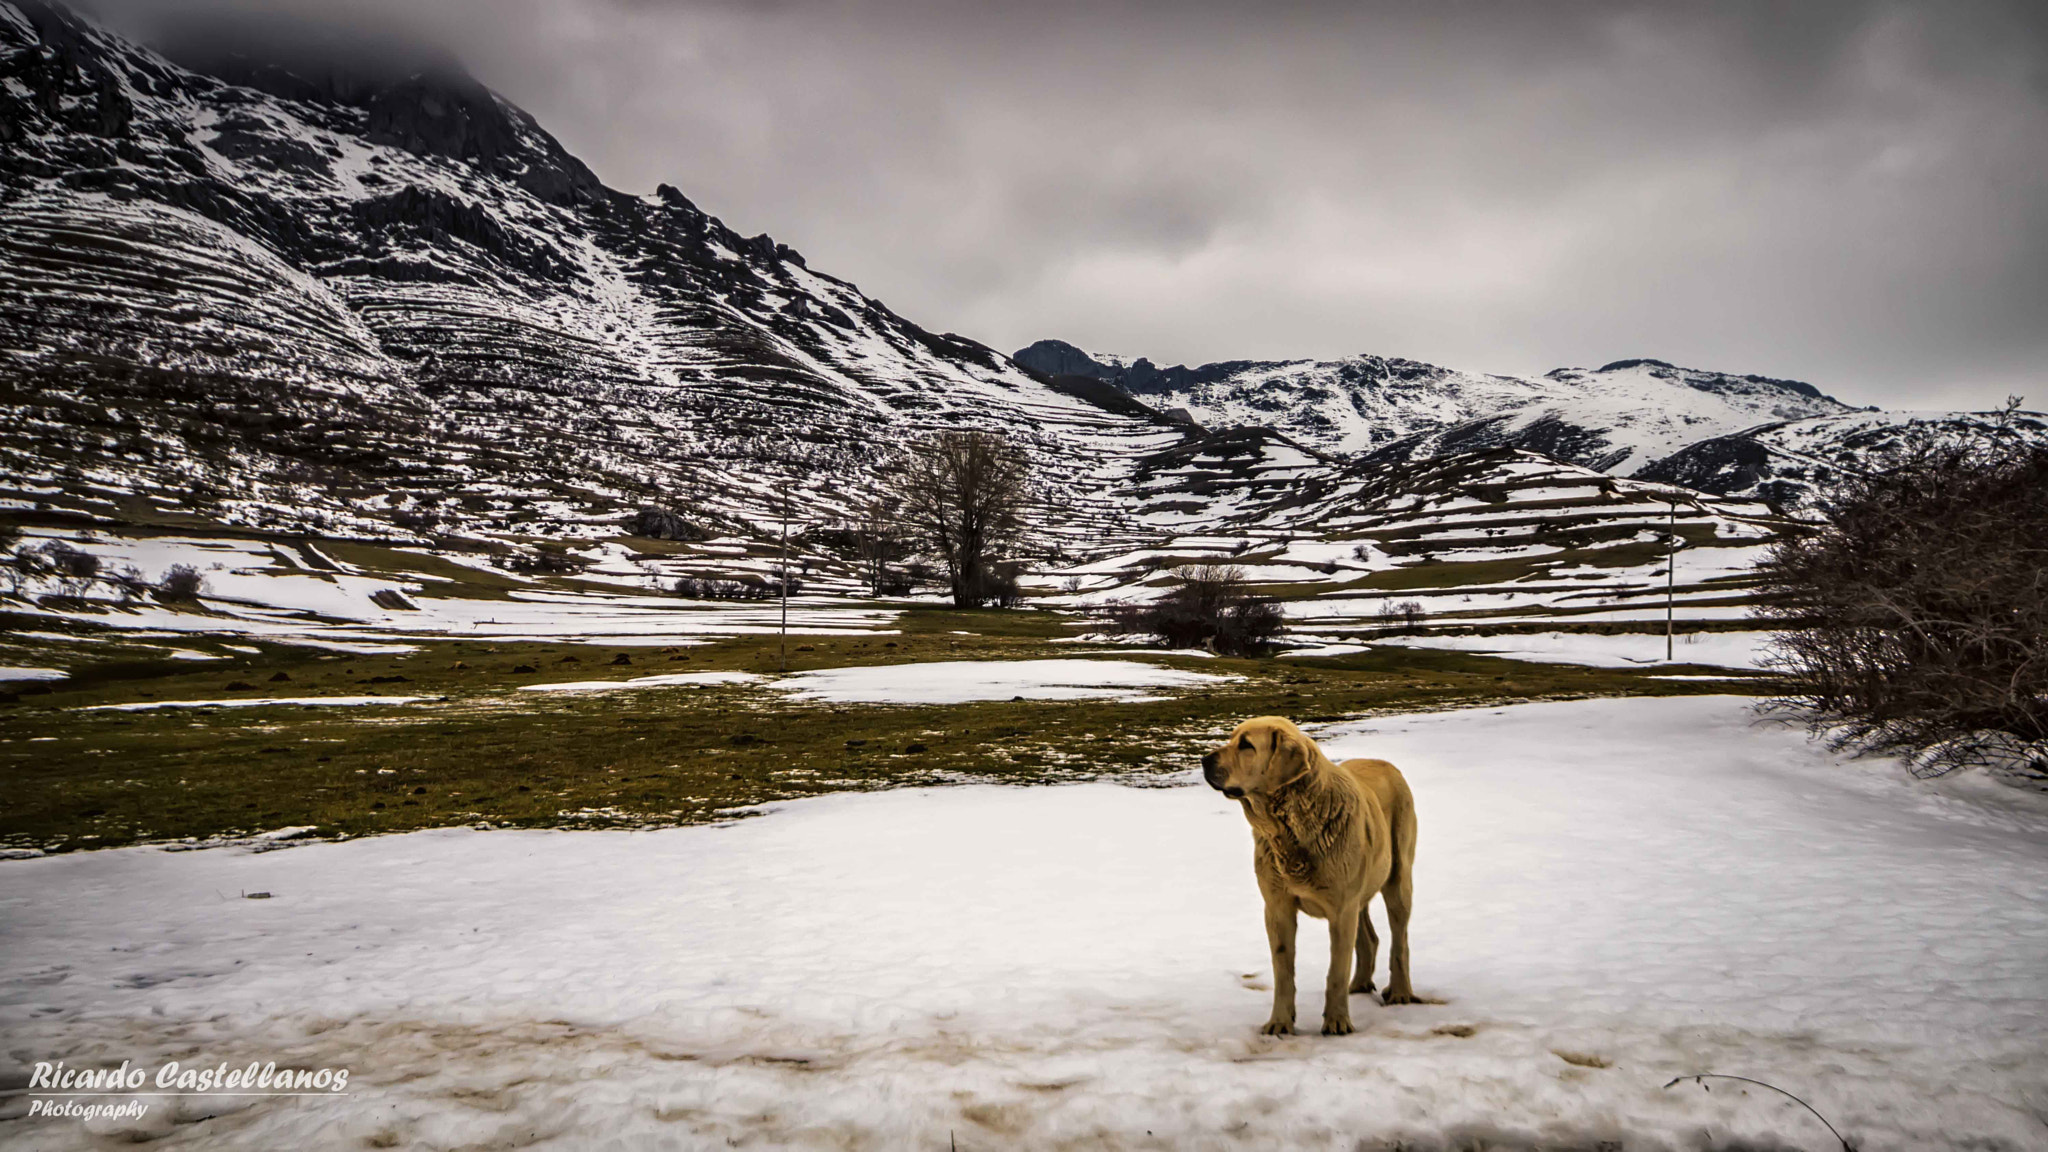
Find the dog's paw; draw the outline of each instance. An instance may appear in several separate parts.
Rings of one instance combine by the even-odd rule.
[[[1326,1017],[1323,1024],[1322,1033],[1327,1036],[1347,1035],[1354,1032],[1354,1027],[1349,1017],[1339,1018]]]
[[[1349,990],[1351,994],[1371,994],[1377,989],[1374,981],[1370,979],[1353,982]]]
[[[1291,1035],[1293,1031],[1293,1020],[1269,1020],[1260,1030],[1262,1035],[1277,1036]]]
[[[1410,1005],[1430,1002],[1410,991],[1401,992],[1390,989],[1382,996],[1382,1003],[1387,1006]]]

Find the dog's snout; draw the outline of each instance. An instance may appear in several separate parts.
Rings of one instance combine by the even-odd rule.
[[[1216,765],[1216,754],[1212,752],[1204,755],[1201,760],[1202,766],[1205,772],[1209,772],[1213,771]]]
[[[1245,793],[1242,788],[1234,787],[1225,787],[1220,789],[1227,798],[1236,799],[1240,799],[1244,797]]]

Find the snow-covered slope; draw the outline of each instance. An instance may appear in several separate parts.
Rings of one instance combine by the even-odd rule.
[[[609,190],[524,113],[458,72],[387,74],[368,64],[294,71],[231,56],[186,69],[48,6],[0,3],[0,474],[24,500],[54,490],[112,505],[258,527],[389,535],[397,524],[548,533],[617,522],[619,511],[652,500],[745,521],[792,487],[816,508],[859,486],[879,446],[923,427],[1000,428],[1033,447],[1054,493],[1116,486],[1134,456],[1177,442],[1180,430],[1136,404],[1111,408],[1045,383],[979,343],[922,329],[765,236],[742,237],[668,186],[644,198]]]
[[[1642,529],[1628,499],[1596,498],[1601,481],[1762,426],[1858,417],[1808,385],[1629,361],[1532,378],[1480,375],[1383,357],[1162,368],[1044,341],[1008,358],[966,338],[928,332],[765,236],[742,237],[670,186],[638,197],[608,189],[526,114],[454,69],[353,61],[305,66],[217,52],[169,60],[37,2],[0,3],[0,511],[125,531],[374,539],[438,546],[445,557],[493,551],[505,565],[645,591],[690,574],[760,579],[780,562],[771,546],[785,501],[799,522],[792,561],[813,589],[854,594],[865,584],[828,538],[874,485],[883,452],[921,429],[994,428],[1024,444],[1038,464],[1037,559],[1094,590],[1152,579],[1151,559],[1228,538],[1286,565],[1316,552],[1305,586],[1343,568],[1407,497],[1455,493],[1463,508],[1528,488],[1579,487],[1570,519],[1631,542]],[[620,544],[636,508],[669,508],[694,538]],[[1596,587],[1619,592],[1645,582],[1648,558],[1629,552]],[[1407,579],[1361,559],[1375,598],[1352,605],[1366,615]],[[1746,496],[1761,495],[1690,466],[1662,477]],[[1708,518],[1762,524],[1716,504]]]
[[[60,1152],[143,1142],[154,1148],[770,1147],[876,1149],[1819,1149],[1836,1147],[1815,1115],[1771,1092],[1675,1078],[1725,1070],[1787,1085],[1861,1149],[2039,1149],[2040,1082],[2048,1059],[2048,888],[2042,806],[1977,781],[1914,782],[1895,760],[1840,757],[1786,726],[1758,725],[1742,697],[1579,701],[1377,718],[1315,730],[1330,755],[1388,757],[1408,775],[1421,813],[1413,971],[1430,1003],[1395,1008],[1353,997],[1354,1036],[1257,1037],[1272,993],[1246,832],[1234,805],[1203,787],[907,788],[803,800],[728,826],[632,832],[446,829],[269,851],[121,849],[0,863],[0,1024],[12,1038],[6,1071],[25,1085],[31,1059],[209,1067],[261,1057],[297,1068],[352,1068],[348,1092],[319,1099],[157,1100],[140,1121],[13,1118],[14,1144]],[[1321,1007],[1322,932],[1302,929],[1300,1016],[1313,1026]]]
[[[1541,394],[1526,405],[1406,438],[1384,448],[1384,453],[1422,459],[1444,453],[1499,446],[1526,449],[1621,476],[1634,476],[1649,464],[1699,440],[1736,432],[1760,422],[1842,413],[1847,407],[1803,383],[1680,368],[1653,359],[1615,362],[1598,369],[1558,369],[1533,382]]]
[[[1154,597],[1175,585],[1171,570],[1184,563],[1237,565],[1260,590],[1277,597],[1295,629],[1332,639],[1381,638],[1396,617],[1402,629],[1558,626],[1631,628],[1664,621],[1667,594],[1684,622],[1732,622],[1746,615],[1755,582],[1749,570],[1786,522],[1764,505],[1609,475],[1504,447],[1410,462],[1363,458],[1341,466],[1301,467],[1258,439],[1220,436],[1204,450],[1179,456],[1177,471],[1199,475],[1195,489],[1211,494],[1210,516],[1184,523],[1159,543],[1102,555],[1037,578],[1052,603],[1082,607]],[[1678,540],[1676,573],[1666,576],[1673,535]]]
[[[1866,411],[1774,423],[1694,443],[1640,470],[1639,476],[1739,498],[1765,500],[1784,508],[1825,512],[1831,490],[1840,480],[1905,460],[1915,449],[1945,443],[2032,443],[2048,446],[2048,412],[1870,412]]]
[[[1348,454],[1380,450],[1407,459],[1492,447],[1518,447],[1623,476],[1706,437],[1725,435],[1765,422],[1844,412],[1847,406],[1800,382],[1680,368],[1655,360],[1624,360],[1595,369],[1560,369],[1539,377],[1479,375],[1408,360],[1361,356],[1334,361],[1233,361],[1160,369],[1150,361],[1092,354],[1050,339],[1017,351],[1015,362],[1048,375],[1084,376],[1116,384],[1157,409],[1185,408],[1197,421],[1214,426],[1253,424],[1272,427],[1321,450]]]

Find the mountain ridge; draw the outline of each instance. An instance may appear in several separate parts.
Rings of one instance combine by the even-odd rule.
[[[636,503],[702,504],[707,515],[761,523],[778,486],[801,489],[823,515],[853,499],[893,437],[946,426],[999,428],[1037,451],[1053,503],[1119,485],[1137,457],[1185,434],[1145,409],[1111,409],[1050,385],[972,339],[923,329],[765,235],[742,237],[668,184],[643,197],[609,190],[520,109],[464,77],[307,78],[242,58],[216,70],[256,87],[189,70],[47,4],[0,4],[0,86],[13,139],[0,164],[0,337],[0,467],[36,487],[77,487],[93,501],[191,513],[223,523],[406,536],[397,519],[487,530],[611,531]]]
[[[533,560],[635,535],[636,510],[655,506],[697,528],[687,564],[735,565],[775,539],[786,508],[807,527],[834,530],[877,493],[885,457],[906,438],[941,429],[990,429],[1015,439],[1037,462],[1034,558],[1053,569],[1086,557],[1128,557],[1139,571],[1166,541],[1343,531],[1349,502],[1391,499],[1374,476],[1426,476],[1448,501],[1460,485],[1498,495],[1501,475],[1566,476],[1606,516],[1601,473],[1636,474],[1692,445],[1768,424],[1843,415],[1848,407],[1799,382],[1687,370],[1644,358],[1528,378],[1471,374],[1400,358],[1237,362],[1173,369],[1083,353],[1012,358],[967,337],[924,329],[765,234],[743,237],[668,183],[643,196],[610,190],[523,111],[464,75],[317,72],[230,54],[195,71],[41,2],[0,6],[0,396],[0,508],[14,517],[380,540]],[[1747,480],[1712,515],[1741,520]],[[1563,471],[1528,464],[1531,450],[1562,461]],[[1623,484],[1643,502],[1659,487]]]
[[[1851,408],[1805,382],[1683,368],[1650,357],[1616,360],[1595,369],[1559,368],[1538,377],[1472,373],[1417,361],[1366,354],[1329,361],[1236,360],[1161,368],[1148,359],[1099,356],[1058,340],[1041,340],[1012,354],[1024,366],[1099,379],[1163,408],[1182,408],[1205,424],[1267,423],[1325,451],[1347,454],[1398,451],[1408,458],[1497,446],[1525,447],[1565,461],[1626,474],[1706,436],[1728,434],[1767,420],[1833,414]]]

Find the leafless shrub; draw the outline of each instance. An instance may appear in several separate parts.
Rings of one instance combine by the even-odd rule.
[[[1150,634],[1169,648],[1206,648],[1224,655],[1255,656],[1269,653],[1284,624],[1281,611],[1273,600],[1250,594],[1242,568],[1229,565],[1186,565],[1172,571],[1179,585],[1155,601],[1143,604],[1117,603],[1106,608],[1111,628],[1129,634]]]
[[[871,592],[876,595],[900,595],[909,592],[907,581],[891,571],[890,566],[909,555],[912,543],[900,523],[897,502],[882,495],[862,500],[856,507],[846,532],[849,551],[857,560]]]
[[[1024,598],[1020,582],[1021,577],[1024,573],[1024,564],[1014,561],[993,561],[985,566],[980,588],[983,602],[1001,608],[1013,608],[1020,605]]]
[[[1377,614],[1377,620],[1381,627],[1389,632],[1408,633],[1417,630],[1426,617],[1425,609],[1419,601],[1411,599],[1403,601],[1386,603]]]
[[[2036,772],[2048,777],[2048,448],[1929,445],[1901,464],[1851,481],[1837,498],[1835,519],[1823,529],[1781,540],[1758,569],[1772,598],[1756,613],[1777,630],[1768,666],[1789,675],[1792,688],[1775,706],[1801,711],[1840,746],[1911,752],[1925,775],[1985,761],[1993,749],[2038,749]]]
[[[190,601],[198,599],[204,592],[204,579],[196,568],[189,565],[174,565],[164,573],[157,583],[155,591],[158,599],[166,601]]]
[[[21,548],[5,559],[6,572],[14,595],[22,595],[29,581],[45,574],[48,569],[48,560],[39,551],[28,548]]]
[[[691,542],[708,539],[711,535],[707,530],[671,509],[657,506],[639,508],[630,524],[634,535],[655,539]]]
[[[722,579],[685,576],[678,578],[674,586],[675,595],[690,599],[715,600],[760,600],[779,599],[782,594],[782,584],[779,578]],[[790,595],[797,595],[803,587],[801,580],[793,578],[788,582]]]
[[[123,600],[140,600],[150,591],[151,586],[140,569],[132,565],[125,565],[108,578],[113,584]]]
[[[440,527],[444,519],[444,515],[439,509],[424,505],[414,505],[395,512],[392,517],[392,522],[398,527],[423,535],[431,533]]]
[[[101,562],[98,556],[78,549],[65,541],[53,540],[44,544],[40,550],[47,559],[50,571],[67,585],[81,588],[93,581],[99,574]]]
[[[568,575],[580,572],[584,566],[583,562],[565,552],[549,548],[540,548],[531,553],[516,553],[507,555],[500,562],[503,566],[512,571],[528,574],[549,575]]]

